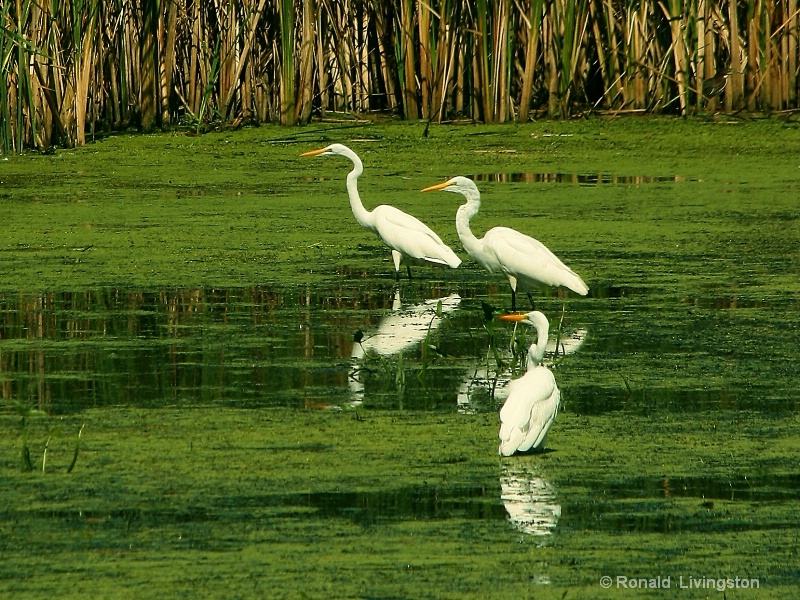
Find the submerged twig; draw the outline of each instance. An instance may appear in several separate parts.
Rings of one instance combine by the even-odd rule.
[[[77,461],[81,445],[82,433],[86,423],[82,424],[78,434],[75,447],[72,461],[67,469],[67,473],[71,473],[73,470]]]
[[[633,393],[633,391],[629,384],[629,383],[626,377],[622,374],[620,374],[621,377],[625,385],[629,398]]]

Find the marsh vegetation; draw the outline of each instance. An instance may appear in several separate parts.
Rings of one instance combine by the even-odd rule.
[[[199,136],[177,134],[106,138],[90,146],[45,155],[11,156],[0,163],[0,382],[0,474],[5,502],[0,510],[0,595],[34,597],[206,595],[211,596],[485,598],[621,595],[599,587],[600,576],[674,577],[664,596],[707,597],[714,589],[674,590],[676,577],[759,578],[758,591],[726,590],[727,597],[790,597],[796,589],[800,430],[796,381],[800,340],[798,130],[793,122],[648,119],[451,127],[417,124],[248,128]],[[503,394],[489,340],[507,361],[512,328],[497,322],[486,329],[484,305],[509,308],[508,284],[467,260],[456,270],[421,267],[397,286],[389,250],[354,221],[343,185],[349,165],[336,160],[300,161],[299,153],[335,141],[354,147],[366,165],[359,189],[367,207],[388,201],[420,217],[463,257],[453,223],[460,197],[418,191],[456,174],[476,177],[484,204],[471,224],[476,232],[507,224],[544,242],[588,282],[588,297],[537,294],[537,305],[554,323],[567,302],[564,329],[571,351],[547,359],[563,394],[563,406],[548,436],[549,453],[500,459],[497,455],[498,406]],[[37,411],[21,428],[21,411]],[[27,446],[32,470],[20,463]]]
[[[109,130],[181,126],[200,133],[212,124],[237,127],[244,123],[306,123],[314,115],[333,118],[382,112],[409,120],[494,122],[527,121],[531,114],[566,117],[595,111],[688,114],[706,111],[785,113],[797,112],[800,17],[797,0],[762,1],[712,0],[624,2],[620,0],[482,0],[475,2],[457,0],[374,2],[359,0],[236,0],[232,2],[89,0],[42,3],[25,0],[0,6],[0,141],[3,152],[80,145]]]

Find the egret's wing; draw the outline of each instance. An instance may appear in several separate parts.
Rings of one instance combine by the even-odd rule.
[[[557,414],[560,401],[560,391],[555,387],[553,393],[546,401],[536,404],[531,412],[530,423],[530,427],[525,439],[519,447],[519,451],[524,451],[534,448],[538,448],[543,442]]]
[[[383,223],[383,227],[398,231],[419,233],[429,237],[439,243],[443,243],[439,236],[426,225],[415,217],[395,207],[388,205],[382,205],[374,208],[373,215]]]
[[[383,205],[376,208],[373,212],[376,218],[376,230],[383,241],[390,247],[407,256],[419,259],[423,259],[456,267],[462,262],[453,251],[442,241],[438,235],[427,226],[416,218],[392,206]]]
[[[483,239],[485,249],[493,253],[507,275],[511,275],[528,284],[537,283],[553,286],[565,286],[580,294],[585,294],[588,290],[584,282],[552,252],[538,240],[512,229],[504,227],[497,227],[490,230]]]
[[[521,430],[502,423],[499,435],[500,439],[499,453],[504,456],[511,456],[519,449],[520,445],[524,442],[526,434]]]
[[[501,421],[527,431],[529,427],[534,407],[550,398],[556,388],[555,378],[547,368],[539,367],[528,371],[525,375],[509,383],[509,396],[500,411]]]
[[[529,371],[523,376],[511,382],[508,397],[500,412],[501,426],[500,432],[501,444],[501,451],[513,441],[517,441],[517,447],[513,450],[526,450],[536,446],[533,442],[544,437],[557,412],[560,396],[553,374],[543,366]],[[523,448],[530,438],[533,438],[530,444]]]

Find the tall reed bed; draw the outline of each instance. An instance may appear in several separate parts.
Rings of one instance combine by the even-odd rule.
[[[145,129],[183,124],[201,130],[211,122],[306,122],[315,114],[390,112],[405,118],[441,121],[460,118],[491,122],[528,119],[533,113],[562,117],[588,110],[689,114],[698,111],[788,111],[798,109],[798,35],[800,31],[800,0],[649,0],[427,0],[210,0],[8,0],[0,5],[0,139],[3,152],[83,144],[94,132],[135,126]],[[729,72],[723,93],[705,97],[702,83]]]

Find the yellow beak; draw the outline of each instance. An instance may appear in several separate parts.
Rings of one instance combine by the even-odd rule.
[[[506,321],[519,322],[523,321],[527,317],[527,313],[519,313],[517,314],[504,314],[499,316],[498,319]]]
[[[325,152],[327,148],[321,148],[323,149],[314,150],[303,153],[298,156],[302,157],[305,157],[316,156],[321,154]]]
[[[421,190],[423,192],[436,191],[444,189],[450,185],[450,181],[448,179],[448,181],[435,185],[425,188]]]

